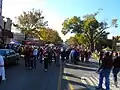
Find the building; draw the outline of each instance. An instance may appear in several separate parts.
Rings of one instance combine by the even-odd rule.
[[[31,45],[43,45],[45,43],[43,41],[38,39],[39,38],[34,38],[30,37],[32,38],[28,37],[25,41],[25,34],[23,33],[13,33],[13,39],[10,41],[17,43],[18,44]]]
[[[11,31],[12,24],[12,20],[9,18],[4,18],[6,17],[2,16],[2,8],[3,0],[0,0],[0,44],[9,44],[11,39],[12,37],[13,39],[13,33]],[[5,20],[6,19],[6,22]]]
[[[4,20],[5,18],[4,17],[0,15],[0,44],[9,44],[11,40],[12,37],[13,39],[13,33],[11,31],[12,24],[12,20],[10,18],[6,18],[6,21]]]
[[[21,43],[21,45],[24,40],[25,36],[23,33],[22,33],[13,33],[13,37],[11,41]]]

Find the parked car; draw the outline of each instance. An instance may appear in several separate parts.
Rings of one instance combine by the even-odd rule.
[[[20,56],[18,52],[17,54],[14,50],[10,49],[0,49],[0,55],[2,55],[3,56],[5,65],[14,64],[18,64],[19,59],[20,61]]]

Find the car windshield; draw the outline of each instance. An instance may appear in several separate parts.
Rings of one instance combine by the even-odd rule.
[[[6,51],[4,50],[0,50],[0,55],[5,55],[6,53]]]

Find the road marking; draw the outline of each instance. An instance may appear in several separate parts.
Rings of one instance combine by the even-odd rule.
[[[96,87],[98,85],[97,82],[93,82],[97,80],[93,79],[95,78],[89,77],[90,79],[94,84]]]
[[[84,85],[91,90],[95,90],[95,87],[99,81],[97,77],[93,76],[91,77],[82,77],[82,79],[81,80]],[[120,90],[120,89],[115,87],[115,86],[110,85],[111,90]],[[112,79],[109,81],[113,83],[113,80]],[[105,88],[105,84],[103,84],[103,88]],[[102,82],[105,83],[105,81]],[[119,84],[118,86],[120,86]],[[94,82],[94,83],[93,84],[93,82]],[[94,84],[96,85],[93,85]]]
[[[69,82],[69,78],[66,76],[65,75],[65,79],[68,80],[69,83],[68,84],[70,88],[70,90],[74,90],[73,85]],[[65,73],[66,73],[65,69],[64,72]]]
[[[61,79],[62,75],[62,63],[60,66],[60,71],[58,81],[58,85],[57,90],[61,90],[61,81],[62,77]]]

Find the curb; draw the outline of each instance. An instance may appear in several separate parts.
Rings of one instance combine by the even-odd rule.
[[[62,76],[62,63],[60,66],[60,71],[58,79],[58,83],[57,90],[61,90],[61,82],[62,78],[61,80]]]

